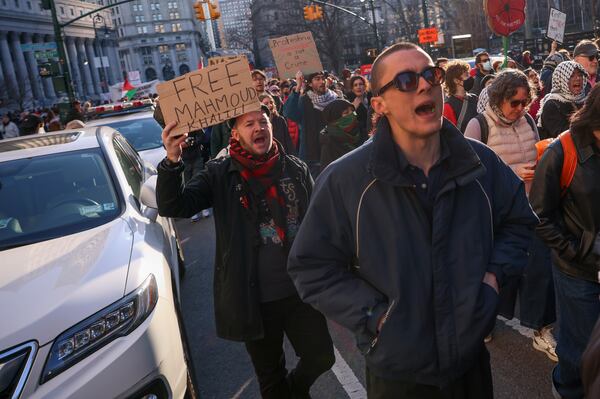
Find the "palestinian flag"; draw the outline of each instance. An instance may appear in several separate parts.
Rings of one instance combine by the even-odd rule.
[[[129,82],[127,78],[126,77],[122,87],[122,96],[127,97],[127,100],[130,101],[136,93],[137,92],[137,88],[136,88]]]

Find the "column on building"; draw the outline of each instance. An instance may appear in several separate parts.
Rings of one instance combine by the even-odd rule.
[[[192,64],[190,67],[192,71],[197,69],[200,61],[200,57],[196,40],[195,34],[190,35],[191,58],[190,60]]]
[[[7,32],[3,31],[0,31],[0,55],[1,63],[0,67],[3,71],[4,80],[9,94],[9,98],[13,99],[17,99],[18,88],[17,83],[17,79],[11,55],[11,51],[9,47],[8,41]]]
[[[173,70],[175,74],[175,76],[179,76],[180,75],[179,70],[179,66],[180,64],[177,58],[177,55],[175,49],[175,44],[171,44],[169,45],[172,64]]]
[[[51,99],[55,99],[56,95],[51,76],[46,78],[41,78],[45,98]],[[44,37],[36,33],[33,37],[33,43],[45,43]],[[48,42],[54,42],[51,38]]]
[[[74,82],[78,97],[82,98],[85,94],[83,82],[83,76],[81,70],[76,47],[75,38],[71,37],[67,37],[66,40],[67,54],[70,67],[71,75],[71,81]]]
[[[32,94],[36,101],[43,101],[45,96],[42,92],[41,87],[38,67],[37,63],[33,49],[30,51],[23,52],[27,66],[27,70],[32,90]],[[31,33],[22,33],[22,43],[31,45],[33,44],[32,37]]]
[[[108,85],[112,85],[116,83],[115,76],[116,65],[114,64],[112,59],[110,55],[110,47],[112,40],[105,39],[100,41],[101,55],[105,57],[109,65],[104,65],[104,70],[108,81]]]
[[[96,58],[94,48],[94,39],[85,39],[84,42],[85,50],[88,61],[88,66],[91,72],[94,90],[94,94],[99,94],[103,92],[101,85],[101,81],[99,73],[98,66],[96,63]]]
[[[160,57],[159,52],[157,47],[152,47],[152,51],[153,63],[152,67],[155,71],[157,80],[162,78],[162,66]]]
[[[94,86],[94,82],[92,78],[90,67],[90,61],[86,54],[85,48],[84,39],[80,38],[76,38],[76,44],[77,52],[79,56],[84,58],[88,61],[86,66],[84,62],[81,62],[81,66],[83,81],[83,85],[88,96],[91,96],[95,94]]]
[[[110,67],[113,77],[113,84],[117,83],[122,81],[121,67],[117,51],[117,44],[115,40],[108,40],[106,50],[107,56],[109,59]]]
[[[32,99],[31,90],[31,85],[27,73],[27,68],[24,56],[21,48],[20,35],[16,32],[12,32],[9,36],[9,41],[14,63],[16,68],[15,72],[18,80],[18,85],[21,98],[25,99],[25,104],[29,103]]]

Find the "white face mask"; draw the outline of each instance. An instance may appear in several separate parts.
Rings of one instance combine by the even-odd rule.
[[[485,71],[489,71],[492,70],[492,66],[491,61],[488,61],[482,64],[483,68]]]

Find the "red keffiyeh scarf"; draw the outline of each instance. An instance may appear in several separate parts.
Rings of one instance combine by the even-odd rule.
[[[243,149],[239,141],[231,137],[229,142],[230,146],[229,153],[239,170],[242,177],[257,200],[265,199],[274,222],[277,233],[282,243],[285,242],[287,222],[286,221],[286,206],[284,198],[278,191],[278,184],[282,171],[282,165],[280,152],[277,142],[273,140],[273,145],[270,151],[265,155],[258,157]]]

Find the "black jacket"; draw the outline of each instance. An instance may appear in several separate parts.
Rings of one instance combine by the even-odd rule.
[[[538,165],[529,195],[532,206],[540,218],[540,224],[536,232],[552,250],[554,264],[566,274],[597,283],[600,258],[594,251],[594,242],[600,230],[600,155],[591,135],[573,133],[572,136],[577,150],[578,164],[572,181],[564,196],[561,196],[560,183],[564,154],[560,140],[556,140],[548,147]]]
[[[540,134],[540,139],[553,138],[557,137],[561,133],[569,129],[570,122],[569,118],[579,107],[575,103],[558,101],[559,100],[551,99],[546,101],[539,120],[540,129],[538,129]]]
[[[273,137],[282,145],[286,153],[293,155],[297,155],[295,147],[289,134],[288,126],[286,121],[284,117],[278,115],[273,117],[272,122],[273,133]]]
[[[472,88],[469,92],[470,93],[479,96],[481,92],[483,89],[482,83],[481,83],[483,78],[488,75],[482,73],[479,69],[478,69],[474,77],[474,84]],[[458,114],[457,117],[458,119]]]
[[[216,233],[216,245],[214,279],[214,304],[217,335],[225,339],[240,341],[256,340],[262,338],[264,333],[260,309],[259,288],[257,282],[257,256],[260,239],[256,213],[244,207],[242,199],[250,197],[250,190],[233,164],[230,156],[209,161],[204,170],[183,187],[181,178],[183,167],[170,168],[162,161],[158,167],[157,196],[159,212],[162,216],[173,217],[190,217],[203,209],[213,207]],[[296,157],[284,154],[283,176],[291,178],[295,185],[300,217],[305,214],[312,190],[313,182],[305,164]]]
[[[321,170],[323,170],[330,164],[344,155],[353,150],[362,144],[361,137],[359,137],[358,141],[353,145],[348,144],[337,137],[329,135],[327,126],[320,132],[321,153],[320,162],[321,166]]]
[[[296,91],[292,91],[285,103],[283,107],[283,112],[284,116],[301,125],[301,133],[299,146],[300,150],[300,157],[306,160],[313,161],[319,161],[321,152],[319,138],[320,132],[326,125],[321,111],[316,109],[308,95],[304,95],[300,96]]]
[[[467,126],[471,119],[477,116],[478,112],[477,111],[478,96],[470,93],[467,93],[466,99],[461,99],[455,96],[451,96],[447,97],[446,101],[451,107],[454,112],[457,122],[457,128],[464,134]],[[460,116],[463,104],[465,100],[467,101],[466,112],[461,124],[458,127],[458,120]]]
[[[366,108],[362,102],[356,110],[358,120],[361,128],[361,139],[360,144],[364,143],[368,138],[368,133],[372,125],[370,121],[372,110],[370,106]],[[352,91],[347,95],[347,99],[349,102],[353,102],[356,96]],[[372,95],[369,91],[367,94],[367,98],[369,105]]]
[[[288,269],[302,299],[321,311],[324,315],[354,332],[358,346],[366,355],[367,366],[374,374],[383,378],[442,386],[462,376],[482,350],[484,338],[494,325],[498,298],[493,288],[481,282],[486,271],[495,273],[500,282],[504,272],[512,268],[519,271],[526,265],[526,251],[537,220],[527,200],[522,181],[485,145],[466,138],[447,120],[440,133],[452,156],[446,160],[445,178],[434,204],[432,225],[418,198],[414,186],[399,169],[399,163],[387,120],[383,118],[374,137],[362,146],[329,166],[320,176],[309,208],[289,256]],[[377,323],[383,315],[386,319],[379,335],[375,335]]]

